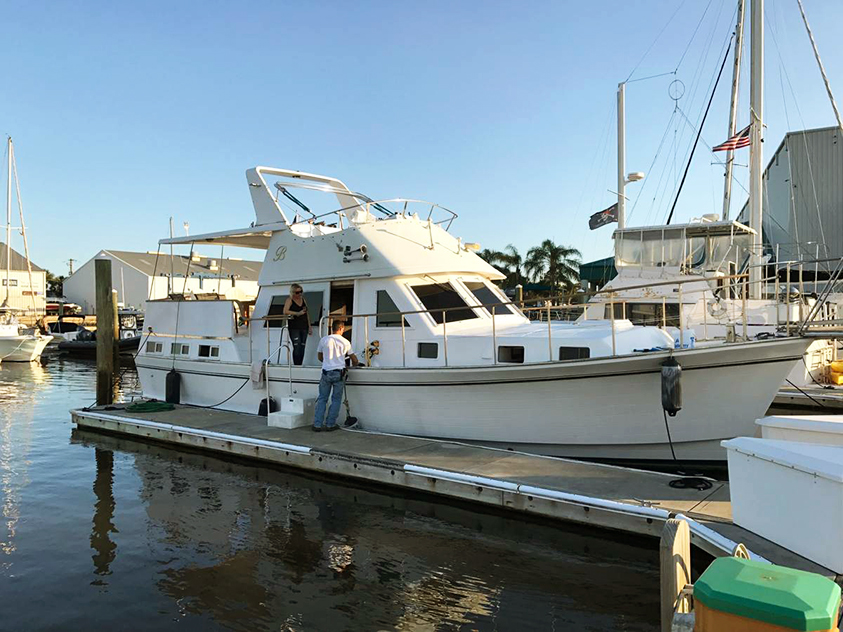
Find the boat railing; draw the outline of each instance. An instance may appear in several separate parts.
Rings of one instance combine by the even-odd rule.
[[[319,333],[327,332],[326,324],[337,319],[345,321],[362,318],[364,345],[364,366],[371,366],[372,356],[380,353],[379,341],[370,341],[369,323],[370,319],[384,316],[398,319],[401,335],[401,367],[407,367],[407,339],[405,315],[428,315],[441,318],[443,356],[444,366],[449,366],[448,343],[448,313],[482,308],[489,312],[493,364],[499,364],[498,346],[497,315],[506,308],[512,307],[529,318],[535,314],[535,319],[547,324],[546,334],[548,351],[548,361],[555,362],[553,342],[553,314],[562,309],[580,310],[587,315],[587,310],[596,303],[557,303],[549,299],[539,299],[544,301],[543,305],[528,306],[529,301],[520,300],[441,308],[338,315],[327,314],[321,317],[319,323]],[[625,316],[617,318],[614,307],[617,303],[625,311],[625,305],[635,301],[616,298],[617,290],[598,290],[592,294],[606,294],[608,297],[604,304],[610,305],[609,318],[611,331],[612,356],[617,355],[617,329],[616,320],[626,320]],[[699,279],[682,279],[640,286],[649,287],[656,285],[677,285],[679,304],[679,346],[685,348],[686,321],[682,303],[683,293],[682,286],[688,283],[699,283]],[[726,277],[739,280],[744,286],[741,314],[746,314],[746,285],[748,281],[748,273]],[[743,337],[747,340],[747,319],[743,317]],[[661,327],[666,328],[667,322],[663,315]],[[622,289],[638,289],[639,285]],[[700,293],[706,290],[692,290]],[[374,346],[369,342],[378,342]]]
[[[377,214],[386,219],[398,216],[409,216],[418,215],[420,220],[428,222],[432,225],[441,225],[447,231],[458,216],[455,212],[438,204],[422,200],[406,198],[389,198],[391,199],[373,200],[367,199],[354,204],[320,214],[315,214],[300,223],[320,223],[332,216],[337,216],[337,226],[341,229],[345,228],[350,214],[362,210],[371,215]]]

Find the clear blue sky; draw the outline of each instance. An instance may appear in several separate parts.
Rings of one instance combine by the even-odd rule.
[[[735,0],[606,0],[602,2],[320,2],[228,3],[202,2],[77,3],[8,1],[2,5],[0,131],[14,138],[33,261],[63,275],[69,257],[84,262],[100,249],[153,250],[173,215],[179,232],[187,220],[192,234],[248,225],[254,218],[243,173],[247,167],[263,164],[333,175],[372,197],[419,197],[450,207],[461,215],[452,231],[496,250],[511,242],[524,251],[547,237],[580,248],[586,261],[611,254],[611,228],[588,232],[587,216],[612,203],[615,175],[615,94],[617,82],[675,70],[687,89],[679,105],[696,125],[730,31]],[[834,121],[794,0],[767,0],[767,156],[775,150],[786,130],[832,125]],[[648,179],[627,189],[632,201],[641,193],[630,224],[661,223],[693,134],[686,124],[667,126],[674,106],[668,95],[669,76],[628,85],[628,170],[648,171]],[[833,87],[843,100],[843,48],[838,44],[843,5],[837,0],[804,0]],[[723,171],[702,143],[677,212],[677,220],[719,210]],[[702,137],[711,146],[725,139],[729,66]],[[666,141],[653,171],[649,166],[666,129]],[[740,122],[749,122],[745,91]]]

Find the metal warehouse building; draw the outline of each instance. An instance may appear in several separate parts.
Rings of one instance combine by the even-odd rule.
[[[788,133],[780,144],[763,175],[764,233],[765,248],[774,256],[778,249],[779,261],[794,260],[813,260],[818,253],[820,258],[843,258],[843,141],[839,127],[829,127]],[[747,210],[745,206],[741,214],[741,222],[746,218]]]
[[[96,304],[95,291],[95,260],[106,258],[112,260],[112,287],[117,291],[118,301],[127,307],[143,309],[148,298],[157,299],[167,297],[169,293],[218,293],[232,299],[244,300],[256,296],[258,289],[258,277],[263,263],[238,259],[223,259],[206,257],[193,253],[192,257],[152,252],[133,252],[113,250],[101,250],[97,255],[84,264],[63,282],[64,294],[67,299],[80,305],[85,313],[94,313]]]

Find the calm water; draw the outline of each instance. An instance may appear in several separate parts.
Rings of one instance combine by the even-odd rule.
[[[67,409],[91,403],[94,396],[94,365],[54,359],[45,366],[0,364],[0,630],[84,629],[389,630],[657,630],[658,615],[658,555],[654,543],[628,545],[596,538],[579,530],[507,516],[482,514],[450,505],[316,479],[74,429]]]

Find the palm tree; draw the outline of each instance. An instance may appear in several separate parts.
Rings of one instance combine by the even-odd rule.
[[[524,269],[537,282],[541,282],[551,286],[552,290],[559,290],[561,286],[568,289],[572,288],[579,280],[578,266],[581,261],[581,253],[575,248],[555,244],[552,240],[548,239],[537,246],[530,249],[524,262]]]
[[[483,249],[482,251],[478,252],[478,256],[508,277],[512,273],[508,267],[508,256],[506,253],[499,251],[487,249]]]
[[[514,287],[524,281],[522,272],[523,258],[516,247],[509,243],[502,254],[503,256],[503,262],[510,271],[505,282],[506,287]]]

